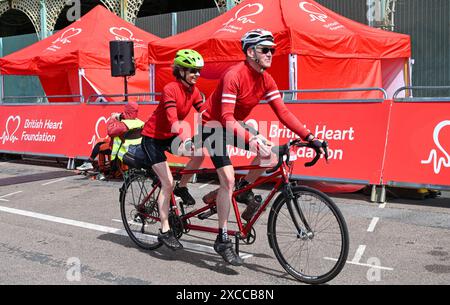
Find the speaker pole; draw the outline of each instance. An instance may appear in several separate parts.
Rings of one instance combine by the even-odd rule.
[[[125,101],[128,102],[128,87],[127,80],[127,76],[124,76],[124,89],[125,97]]]

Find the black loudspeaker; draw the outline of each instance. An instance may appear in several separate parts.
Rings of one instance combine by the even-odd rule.
[[[110,41],[110,52],[111,70],[111,74],[113,77],[126,76],[130,76],[135,74],[134,48],[133,41]]]

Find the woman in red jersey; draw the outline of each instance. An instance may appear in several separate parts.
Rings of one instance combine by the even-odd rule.
[[[199,112],[204,100],[203,96],[195,85],[200,75],[200,71],[204,64],[202,56],[194,50],[186,49],[177,51],[173,66],[173,74],[177,79],[167,84],[163,89],[161,101],[156,109],[145,125],[143,131],[142,147],[151,163],[153,171],[157,174],[161,182],[161,190],[158,200],[161,228],[157,239],[172,250],[183,249],[182,245],[173,234],[168,221],[169,205],[172,191],[183,200],[183,204],[190,205],[195,204],[195,200],[188,192],[186,185],[190,177],[185,175],[173,191],[173,178],[165,154],[165,150],[175,154],[187,154],[193,151],[192,141],[188,134],[184,120],[190,111],[192,106]],[[203,160],[203,156],[193,156],[185,168],[197,168]]]

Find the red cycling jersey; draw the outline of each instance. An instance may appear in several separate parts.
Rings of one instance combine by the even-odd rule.
[[[198,88],[194,87],[187,88],[179,79],[166,85],[163,89],[161,101],[151,116],[145,124],[142,134],[149,137],[157,139],[167,139],[178,135],[184,140],[190,136],[180,128],[183,127],[175,125],[180,121],[183,121],[189,113],[193,105],[198,112],[202,105],[203,99]],[[178,132],[172,132],[172,125],[174,129]]]
[[[203,124],[213,120],[218,121],[225,127],[233,128],[236,135],[245,139],[247,144],[251,136],[237,121],[243,121],[250,113],[253,108],[263,99],[267,101],[281,122],[304,140],[310,132],[287,108],[282,99],[275,82],[270,74],[266,72],[260,73],[254,69],[246,62],[242,62],[228,69],[213,93],[208,99],[204,108],[203,119]]]

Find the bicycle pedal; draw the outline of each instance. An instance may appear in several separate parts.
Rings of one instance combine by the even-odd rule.
[[[217,209],[216,206],[212,206],[214,207],[211,207],[209,211],[204,212],[198,215],[198,218],[202,220],[206,219],[213,215],[217,213]]]

